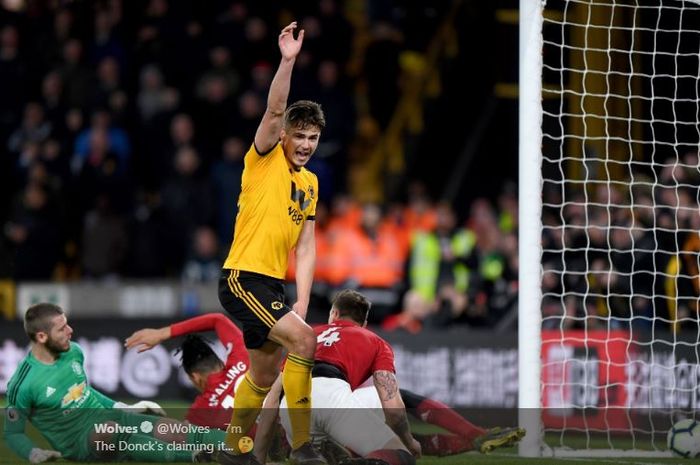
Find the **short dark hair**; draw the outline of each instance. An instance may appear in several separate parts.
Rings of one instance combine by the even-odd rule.
[[[62,308],[57,305],[50,303],[38,303],[28,308],[24,316],[24,328],[26,333],[30,340],[35,341],[37,333],[42,332],[49,333],[53,325],[51,320],[56,316],[65,314]]]
[[[338,311],[339,316],[343,317],[347,317],[360,324],[364,324],[367,318],[371,305],[368,299],[363,295],[355,290],[345,289],[336,294],[331,305]]]
[[[203,337],[191,334],[187,335],[180,348],[182,364],[183,368],[189,376],[195,372],[208,373],[220,370],[223,364]]]
[[[292,104],[286,109],[284,117],[284,124],[286,128],[293,127],[297,127],[301,129],[306,129],[310,127],[315,127],[322,131],[325,127],[326,123],[324,113],[320,105],[315,102],[307,100],[301,100]]]

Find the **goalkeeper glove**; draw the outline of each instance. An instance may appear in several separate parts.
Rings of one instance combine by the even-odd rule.
[[[121,402],[115,402],[113,408],[120,409],[127,409],[135,413],[151,413],[160,416],[165,416],[167,415],[164,409],[160,405],[155,402],[146,400],[142,400],[132,404],[128,404]]]
[[[61,453],[57,451],[40,449],[41,448],[32,448],[29,455],[29,460],[32,464],[36,464],[44,462],[53,460],[61,457]]]

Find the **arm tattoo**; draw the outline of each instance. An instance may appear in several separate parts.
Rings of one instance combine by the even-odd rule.
[[[396,396],[399,392],[397,382],[394,374],[387,371],[378,371],[373,374],[374,382],[381,399],[381,400],[386,401],[390,400]]]

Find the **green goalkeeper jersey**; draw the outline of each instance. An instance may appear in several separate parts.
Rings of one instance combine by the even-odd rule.
[[[90,386],[84,368],[84,355],[79,345],[71,342],[70,349],[60,355],[54,363],[49,365],[38,361],[30,352],[19,365],[9,382],[7,392],[8,405],[5,412],[4,437],[10,448],[21,457],[28,458],[34,445],[25,433],[27,419],[35,426],[55,449],[65,456],[71,455],[76,449],[77,442],[92,430],[105,408],[112,408],[115,402]]]

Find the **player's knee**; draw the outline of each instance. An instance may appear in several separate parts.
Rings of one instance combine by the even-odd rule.
[[[272,367],[267,370],[250,370],[249,374],[250,378],[255,385],[262,388],[267,388],[271,386],[274,382],[279,374],[279,372],[276,367]]]
[[[291,352],[307,359],[313,359],[315,353],[316,343],[316,337],[314,331],[310,327],[305,325],[302,329],[297,332],[292,342],[293,345]]]

